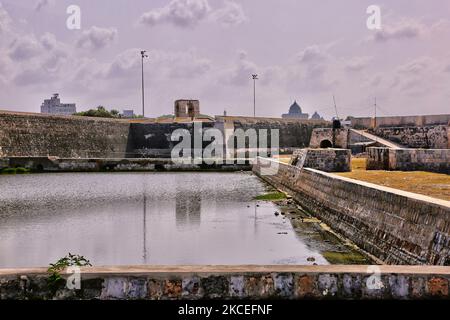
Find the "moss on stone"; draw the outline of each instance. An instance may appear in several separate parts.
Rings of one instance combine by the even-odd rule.
[[[286,195],[284,193],[280,192],[271,192],[273,193],[269,193],[257,196],[253,199],[257,200],[270,201],[274,201],[286,199]]]
[[[338,252],[334,251],[323,251],[325,252],[321,252],[321,253],[326,260],[331,264],[370,264],[370,260],[360,253],[355,251]]]
[[[21,174],[30,173],[30,169],[25,168],[21,167],[16,167],[18,168],[5,168],[1,170],[1,174]]]

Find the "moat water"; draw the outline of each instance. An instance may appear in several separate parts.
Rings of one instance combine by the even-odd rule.
[[[0,268],[46,266],[69,253],[82,254],[94,265],[117,265],[150,264],[172,265],[189,264],[314,264],[344,263],[339,258],[345,257],[345,263],[366,263],[363,257],[321,228],[318,221],[271,202],[257,201],[253,197],[268,192],[268,186],[251,173],[57,173],[43,174],[0,176]],[[274,214],[288,209],[287,215]]]

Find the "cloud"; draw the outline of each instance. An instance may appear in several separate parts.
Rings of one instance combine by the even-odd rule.
[[[421,95],[427,95],[431,92],[442,92],[446,90],[447,82],[445,78],[445,74],[441,71],[446,67],[446,62],[438,59],[433,59],[427,56],[412,59],[401,65],[395,69],[392,78],[396,79],[395,84],[387,89],[391,90],[394,87],[399,90],[400,94]]]
[[[93,49],[97,49],[95,50],[101,49],[108,46],[113,43],[116,38],[118,33],[116,28],[102,28],[94,26],[89,29],[84,31],[80,37],[77,41],[76,46],[80,48]]]
[[[258,69],[255,63],[249,60],[247,52],[243,50],[237,52],[237,58],[234,62],[230,67],[224,69],[219,77],[221,83],[224,84],[236,86],[242,86],[250,84],[251,75],[257,73]]]
[[[59,79],[61,81],[66,78],[68,74],[72,74],[71,67],[77,63],[68,63],[71,51],[67,45],[58,41],[54,35],[50,33],[45,33],[38,38],[33,34],[23,35],[14,33],[14,39],[9,46],[2,51],[0,47],[0,57],[3,56],[3,62],[7,62],[8,71],[5,77],[11,82],[20,86],[30,85],[43,86]]]
[[[313,45],[306,48],[299,53],[298,53],[297,57],[299,62],[302,63],[316,63],[324,61],[327,57],[327,54],[320,49],[318,45]]]
[[[170,52],[156,50],[149,52],[149,57],[146,62],[151,70],[149,77],[152,79],[193,79],[206,73],[211,69],[211,61],[205,58],[198,57],[195,50],[191,50],[176,52]],[[141,67],[141,61],[140,50],[136,48],[127,50],[117,55],[112,62],[105,66],[102,73],[104,78],[121,78],[134,77],[139,74]]]
[[[403,19],[396,24],[389,26],[382,26],[382,29],[374,33],[373,40],[377,42],[386,42],[392,40],[401,40],[418,38],[419,37],[426,32],[427,28],[421,23],[417,21],[408,19]]]
[[[54,82],[58,79],[57,75],[54,73],[47,73],[39,66],[35,66],[32,68],[26,69],[16,74],[13,81],[16,85],[23,86],[31,85],[35,84],[42,85],[44,79],[46,84]]]
[[[37,11],[37,12],[50,5],[51,3],[51,1],[49,0],[38,0],[36,3],[35,7],[35,11]]]
[[[0,4],[0,34],[1,34],[7,31],[9,28],[11,21],[11,19],[8,13],[3,7],[1,3]]]
[[[163,60],[170,68],[168,69],[167,76],[171,78],[183,79],[190,78],[192,79],[203,75],[210,71],[212,67],[212,63],[209,59],[198,57],[195,50],[188,50],[187,52],[183,52],[169,55]]]
[[[40,41],[43,47],[47,50],[51,50],[55,49],[58,44],[55,35],[47,32],[41,37]]]
[[[207,17],[211,10],[208,0],[172,0],[167,6],[149,11],[145,13],[140,17],[139,22],[144,25],[153,26],[164,23],[168,23],[180,27],[191,27]]]
[[[9,52],[9,56],[12,60],[17,61],[22,61],[34,58],[42,53],[42,47],[38,40],[33,36],[23,36],[15,39],[11,45]]]
[[[357,72],[355,71],[360,71],[366,68],[370,62],[373,58],[371,57],[366,56],[363,56],[359,57],[354,57],[348,60],[345,64],[345,69],[348,71]]]
[[[244,23],[248,20],[241,5],[237,3],[229,1],[225,1],[224,7],[220,8],[213,12],[212,16],[213,20],[219,22],[223,26],[227,27],[234,26]]]
[[[113,78],[124,78],[136,73],[140,68],[141,58],[139,49],[135,48],[136,49],[129,49],[117,55],[111,63],[106,66],[103,72],[103,76],[106,78],[110,77]]]
[[[430,58],[426,57],[422,57],[408,62],[398,67],[397,71],[402,74],[416,75],[420,75],[430,69],[432,65],[432,62]]]

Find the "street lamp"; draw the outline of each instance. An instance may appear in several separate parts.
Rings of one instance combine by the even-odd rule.
[[[141,50],[141,55],[142,61],[141,59],[142,65],[141,63],[142,67],[142,116],[145,117],[145,103],[144,86],[144,58],[148,58],[148,55],[147,55],[145,50],[143,50],[142,52]]]
[[[254,87],[254,117],[256,117],[256,80],[258,80],[258,75],[256,74],[252,74],[253,81]]]

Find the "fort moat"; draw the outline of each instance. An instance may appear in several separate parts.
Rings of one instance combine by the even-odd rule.
[[[80,253],[89,258],[94,266],[112,265],[287,265],[370,264],[371,260],[324,228],[321,221],[305,212],[293,200],[287,199],[275,202],[254,200],[256,196],[275,191],[251,172],[236,172],[232,173],[210,172],[201,173],[148,172],[144,173],[64,173],[0,176],[0,268],[37,267],[45,266],[70,252]]]

